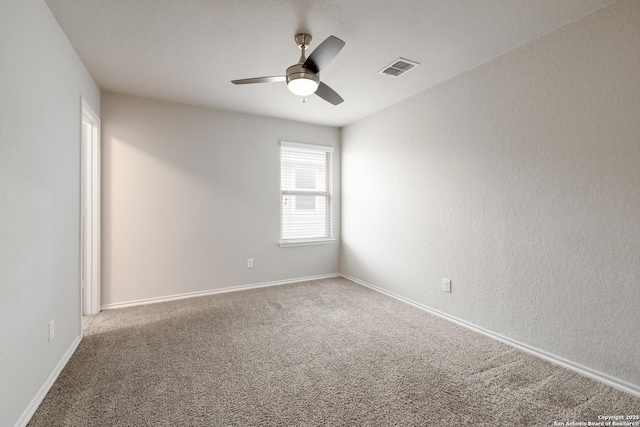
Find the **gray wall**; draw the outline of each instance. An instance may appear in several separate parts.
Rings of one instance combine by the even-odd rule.
[[[102,304],[106,305],[188,293],[335,273],[339,273],[339,243],[329,245],[281,248],[277,245],[280,229],[280,178],[279,141],[284,140],[334,146],[334,196],[335,238],[340,239],[340,178],[339,129],[120,95],[104,93],[102,97],[103,155]],[[246,269],[246,260],[251,257],[256,261],[253,269]]]
[[[80,165],[81,95],[99,114],[100,100],[99,90],[74,51],[44,2],[40,0],[2,1],[0,17],[0,389],[0,426],[12,426],[19,420],[81,332],[80,299],[80,204]],[[55,318],[55,339],[48,343],[48,322]]]
[[[343,129],[342,272],[356,278],[484,328],[640,387],[640,331],[638,327],[640,292],[640,1],[624,0],[494,60]],[[442,277],[454,281],[451,295],[441,290]]]

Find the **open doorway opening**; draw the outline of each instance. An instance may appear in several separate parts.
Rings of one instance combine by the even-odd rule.
[[[100,262],[101,218],[100,214],[101,206],[101,167],[100,119],[85,100],[81,98],[82,108],[82,157],[81,202],[81,302],[83,315],[90,315],[97,314],[100,310]]]

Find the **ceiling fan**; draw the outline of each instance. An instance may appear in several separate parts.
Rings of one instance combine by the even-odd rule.
[[[296,35],[294,39],[296,43],[301,50],[301,56],[298,63],[287,68],[285,76],[275,76],[233,80],[232,83],[237,84],[271,83],[274,82],[286,82],[290,91],[296,95],[303,97],[309,96],[314,93],[326,101],[334,105],[338,105],[345,100],[327,85],[320,81],[319,73],[340,51],[344,47],[345,42],[331,35],[326,39],[306,58],[305,52],[311,41],[311,35],[302,33]]]

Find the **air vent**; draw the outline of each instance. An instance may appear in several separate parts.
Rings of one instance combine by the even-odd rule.
[[[385,75],[391,77],[397,78],[407,72],[419,65],[419,63],[401,58],[399,58],[390,64],[379,71],[379,74]]]

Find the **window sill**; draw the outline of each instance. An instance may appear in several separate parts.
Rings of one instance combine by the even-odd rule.
[[[317,239],[315,240],[311,240],[281,241],[278,243],[280,247],[309,246],[314,245],[324,245],[331,244],[335,243],[336,239]]]

